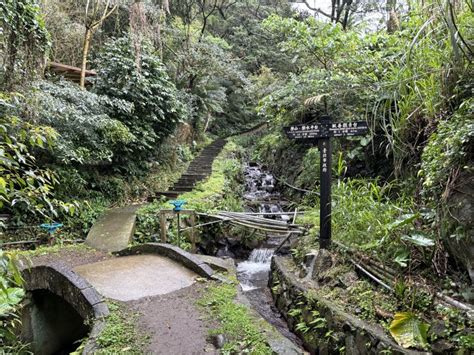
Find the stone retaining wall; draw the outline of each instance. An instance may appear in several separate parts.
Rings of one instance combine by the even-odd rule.
[[[368,354],[379,354],[387,350],[392,354],[423,354],[420,352],[412,351],[401,348],[387,336],[382,328],[370,325],[358,318],[345,312],[338,307],[322,297],[315,290],[301,282],[291,270],[296,267],[291,259],[275,256],[272,260],[272,265],[269,284],[276,306],[287,321],[289,328],[302,339],[307,350],[312,354],[336,354],[343,353],[351,355]]]

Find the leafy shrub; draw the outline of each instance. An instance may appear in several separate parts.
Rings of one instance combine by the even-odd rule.
[[[16,264],[17,260],[15,254],[3,252],[0,248],[0,348],[7,353],[20,353],[21,344],[18,342],[16,330],[20,324],[19,310],[24,296],[24,291],[22,287],[23,281]]]
[[[317,181],[316,177],[320,176],[320,157],[319,150],[315,147],[311,147],[313,148],[308,149],[304,157],[303,157],[301,173],[298,177],[296,181],[297,185],[306,188],[314,188]]]
[[[35,83],[29,99],[25,103],[29,108],[33,120],[43,125],[53,127],[61,136],[54,148],[53,160],[61,164],[97,165],[111,163],[118,151],[135,139],[126,126],[111,116],[112,113],[121,112],[128,114],[132,111],[132,105],[124,100],[114,99],[92,93],[81,89],[78,85],[64,81],[56,83],[41,81]]]
[[[114,159],[117,169],[138,175],[148,168],[146,163],[152,159],[157,149],[164,139],[172,134],[178,122],[184,118],[184,107],[178,98],[179,94],[174,85],[170,80],[159,58],[153,54],[152,49],[144,44],[140,54],[140,68],[137,67],[136,54],[128,37],[108,42],[96,60],[98,76],[95,85],[95,89],[99,94],[126,101],[134,106],[131,111],[113,108],[113,117],[121,121],[137,139],[122,147],[119,154]]]
[[[51,147],[57,137],[56,131],[50,127],[36,126],[13,116],[8,116],[6,111],[9,105],[5,100],[0,100],[0,207],[2,211],[13,215],[13,221],[19,223],[33,217],[39,219],[53,219],[58,216],[58,207],[64,212],[74,213],[76,205],[65,203],[56,199],[53,192],[55,186],[58,182],[56,174],[52,171],[38,166],[33,154],[34,150],[44,150]]]

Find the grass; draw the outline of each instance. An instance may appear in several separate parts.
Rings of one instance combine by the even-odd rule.
[[[30,257],[34,257],[43,255],[54,254],[58,254],[61,252],[71,251],[75,251],[86,252],[95,250],[82,243],[80,244],[75,244],[67,245],[57,244],[52,246],[48,246],[44,245],[37,248],[33,250],[17,251],[17,255],[21,256]]]
[[[110,313],[106,319],[106,326],[97,340],[98,345],[101,347],[95,354],[115,354],[119,353],[134,354],[143,354],[148,341],[148,336],[142,334],[137,330],[136,325],[138,321],[138,314],[125,310],[124,307],[114,302],[108,302],[108,305]]]
[[[351,179],[344,181],[340,181],[334,184],[333,191],[332,225],[333,229],[332,234],[334,239],[354,249],[367,253],[396,267],[406,264],[414,246],[407,240],[403,240],[403,236],[426,233],[418,229],[423,223],[423,216],[415,211],[412,199],[402,195],[397,194],[397,185],[387,183],[380,185],[377,180],[361,179]],[[315,248],[319,231],[319,201],[310,201],[305,209],[310,212],[299,218],[298,222],[314,226],[310,232],[313,242],[305,248]],[[425,237],[435,240],[434,236],[426,234]]]
[[[220,326],[216,329],[212,330],[211,335],[224,334],[226,341],[221,353],[225,354],[246,353],[262,355],[267,354],[272,354],[272,350],[268,345],[265,337],[262,332],[263,327],[249,312],[245,306],[238,304],[234,301],[237,293],[235,284],[214,284],[207,288],[205,295],[196,303],[204,309],[210,318],[219,320]]]

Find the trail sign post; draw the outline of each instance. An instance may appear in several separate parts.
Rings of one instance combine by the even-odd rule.
[[[332,153],[331,142],[331,137],[346,137],[362,135],[368,132],[368,124],[364,121],[337,123],[331,121],[330,117],[322,117],[318,123],[304,124],[285,127],[285,131],[289,139],[317,143],[320,151],[320,236],[319,238],[320,248],[327,249],[331,243],[331,157]]]

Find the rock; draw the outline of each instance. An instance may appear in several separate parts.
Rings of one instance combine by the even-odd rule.
[[[339,279],[339,280],[343,287],[347,288],[354,284],[359,278],[358,277],[357,273],[353,271],[349,271],[341,276]]]
[[[194,256],[201,260],[213,269],[213,270],[223,272],[227,272],[235,270],[235,264],[233,260],[233,259],[226,257],[220,258],[207,255],[202,255],[194,254]]]
[[[447,204],[447,212],[444,218],[446,222],[453,225],[453,237],[446,236],[446,243],[449,249],[450,253],[459,263],[463,265],[468,272],[471,279],[472,284],[474,284],[474,200],[472,197],[474,194],[474,179],[472,174],[466,173],[457,178],[458,183],[448,199]],[[463,235],[457,236],[454,230],[456,226],[461,226],[464,232]]]
[[[444,354],[451,353],[455,349],[454,348],[453,344],[444,339],[440,339],[432,344],[431,346],[431,350],[433,354]]]
[[[445,336],[446,335],[446,331],[447,329],[445,324],[444,321],[438,320],[437,320],[433,322],[432,323],[429,330],[429,334],[430,338],[433,337],[436,339],[437,338],[441,338]]]
[[[227,247],[226,247],[218,250],[216,254],[217,257],[226,257],[235,258],[235,254],[230,251]]]
[[[332,256],[329,251],[328,251],[324,249],[320,249],[315,259],[314,258],[314,263],[312,272],[311,277],[313,280],[318,281],[322,278],[322,274],[328,271],[333,265],[333,261]]]
[[[224,335],[220,334],[218,335],[217,335],[212,338],[212,342],[214,346],[218,349],[222,349],[224,346],[226,342]]]
[[[314,261],[319,251],[315,250],[311,250],[310,252],[306,254],[303,258],[303,264],[298,277],[302,278],[307,277],[311,270],[314,264]]]

